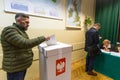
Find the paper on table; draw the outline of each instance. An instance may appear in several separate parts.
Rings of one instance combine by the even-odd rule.
[[[117,52],[111,52],[111,55],[118,56],[120,56],[120,54]]]
[[[109,53],[111,52],[106,51],[102,49],[101,48],[101,52]]]
[[[105,51],[106,50],[101,49],[102,52],[111,54],[112,55],[116,56],[120,56],[120,53],[116,52],[111,52],[113,51],[109,52]]]
[[[54,34],[50,36],[50,40],[46,41],[46,43],[48,46],[57,44],[55,35]]]

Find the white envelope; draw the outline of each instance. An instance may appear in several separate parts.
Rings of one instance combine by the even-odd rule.
[[[50,36],[50,40],[46,41],[46,43],[48,46],[57,44],[56,38],[54,34]]]

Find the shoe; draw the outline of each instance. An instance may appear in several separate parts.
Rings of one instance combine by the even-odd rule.
[[[97,76],[97,74],[93,72],[89,72],[89,70],[87,73],[88,75]]]
[[[87,68],[85,71],[86,72],[88,72]]]
[[[88,72],[88,68],[86,66],[85,71],[86,72]]]

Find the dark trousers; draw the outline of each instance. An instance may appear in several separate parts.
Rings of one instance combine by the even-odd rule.
[[[7,73],[7,80],[24,80],[26,74],[26,70],[22,71],[21,71],[13,73]]]
[[[94,65],[95,56],[91,56],[87,54],[86,59],[86,70],[90,72],[92,72]]]

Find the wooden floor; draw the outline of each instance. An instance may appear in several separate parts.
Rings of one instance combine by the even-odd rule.
[[[72,64],[72,78],[71,76],[72,79],[70,80],[114,80],[112,79],[97,72],[96,71],[97,75],[98,76],[93,76],[87,75],[87,73],[85,71],[85,59],[78,61]],[[95,71],[94,70],[94,72],[95,72]]]
[[[98,76],[93,76],[87,75],[87,73],[85,71],[85,59],[83,59],[81,60],[76,62],[72,64],[72,70],[71,68],[72,72],[71,75],[72,73],[71,78],[71,80],[114,80],[112,79],[97,72],[96,71],[97,75]],[[39,78],[35,78],[37,79],[33,79],[35,80],[39,80]]]

